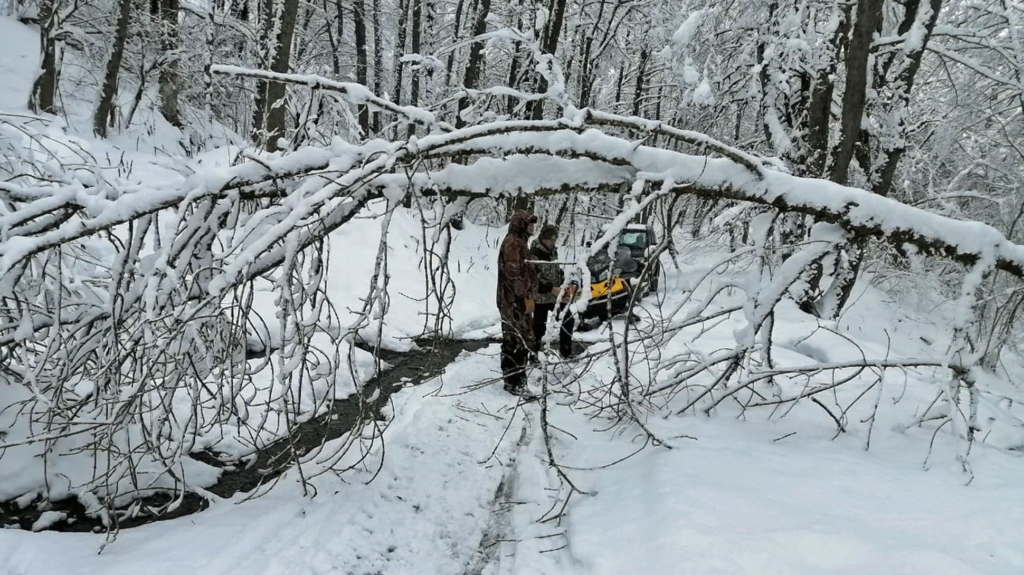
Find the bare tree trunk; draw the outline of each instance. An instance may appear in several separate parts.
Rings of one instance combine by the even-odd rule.
[[[928,0],[931,14],[924,14],[925,35],[919,46],[905,54],[906,63],[897,76],[895,83],[894,106],[906,109],[923,54],[936,24],[942,0]],[[848,303],[861,267],[864,247],[861,242],[855,242],[848,252],[848,269],[841,270],[834,280],[835,284],[830,290],[836,292],[834,308],[826,311],[830,319],[835,319]],[[883,148],[880,175],[873,190],[880,195],[888,196],[891,191],[895,172],[899,162],[906,150],[906,125],[903,121],[899,124],[901,144],[891,149]],[[903,35],[909,32],[921,8],[918,0],[911,0],[906,5],[907,12],[899,28],[899,33]],[[881,82],[888,82],[887,73],[894,62],[891,58],[881,67],[883,76]]]
[[[409,10],[409,0],[399,0],[399,14],[395,53],[396,53],[396,60],[395,64],[397,68],[395,76],[396,78],[394,86],[393,95],[395,103],[401,104],[403,88],[403,77],[404,67],[401,62],[401,58],[405,56]]]
[[[135,114],[142,101],[147,85],[148,71],[144,61],[139,68],[139,83],[131,105],[125,117],[125,121],[124,125],[126,128],[131,126]]]
[[[477,41],[472,43],[464,80],[464,86],[468,89],[477,89],[482,72],[484,60],[483,55],[484,41]],[[490,9],[490,0],[480,0],[472,32],[475,37],[484,34],[486,30],[486,22]],[[466,95],[459,100],[455,127],[460,128],[467,124],[462,117],[463,112],[469,105],[469,99]]]
[[[765,40],[760,38],[770,35],[765,33],[763,36],[759,36],[759,40],[756,49],[756,60],[759,70],[759,84],[761,92],[761,103],[762,129],[766,144],[771,145],[773,141],[772,131],[768,122],[769,90],[768,84],[769,80],[768,62],[765,57],[767,47]],[[772,0],[768,5],[768,14],[766,26],[772,27],[775,13],[778,8],[778,4],[777,0]]]
[[[805,175],[819,179],[824,176],[828,158],[829,139],[829,129],[831,122],[831,108],[835,86],[835,76],[842,45],[850,30],[852,4],[842,9],[842,23],[837,27],[831,42],[832,55],[828,63],[819,70],[813,79],[807,114],[807,143],[809,154],[806,164]]]
[[[411,50],[413,54],[420,54],[421,47],[422,4],[423,0],[410,0],[412,3],[411,34]],[[410,105],[415,106],[419,105],[420,91],[420,84],[419,69],[417,68],[410,71],[411,76],[410,97]],[[414,127],[410,125],[408,132],[409,136],[415,132]]]
[[[297,37],[304,38],[309,37],[309,30],[312,22],[315,9],[308,1],[300,6],[304,8],[301,28],[301,34]],[[300,63],[304,61],[307,53],[312,44],[308,42],[299,42],[295,57],[295,61]]]
[[[615,95],[613,104],[612,105],[614,110],[619,106],[622,100],[622,91],[625,74],[626,63],[623,60],[620,65],[617,78]]]
[[[895,100],[894,106],[906,110],[909,104],[910,95],[919,69],[924,52],[936,24],[939,12],[941,8],[942,0],[928,0],[931,13],[926,15],[925,28],[925,35],[919,46],[906,54],[906,64],[900,71],[894,84],[897,92],[894,96]],[[900,144],[893,148],[884,151],[885,157],[881,164],[880,176],[874,191],[880,195],[887,196],[891,193],[894,176],[899,163],[906,150],[907,127],[903,116],[898,127],[900,131]],[[908,16],[905,21],[912,19]],[[911,25],[907,25],[908,31]]]
[[[367,67],[368,63],[367,50],[367,42],[365,20],[365,0],[353,0],[353,16],[356,57],[356,82],[367,87]],[[365,137],[369,131],[369,110],[367,106],[361,104],[358,108],[358,120],[360,129]]]
[[[599,0],[598,12],[589,34],[587,34],[583,44],[583,52],[581,56],[580,96],[578,102],[578,106],[582,108],[590,106],[594,80],[593,75],[593,70],[594,64],[591,58],[594,40],[597,35],[598,29],[604,13],[606,4],[606,0]]]
[[[427,55],[432,57],[436,49],[437,23],[436,16],[438,10],[434,0],[424,0],[424,11],[423,28],[421,32],[421,50]],[[436,69],[432,62],[428,62],[424,71],[424,77],[421,100],[421,105],[428,107],[434,104],[436,97],[436,84],[435,77]]]
[[[549,9],[550,18],[543,37],[542,46],[543,52],[554,56],[557,50],[565,15],[566,0],[550,0]],[[544,104],[543,100],[531,102],[531,117],[535,120],[543,119]],[[537,93],[545,93],[548,88],[547,80],[540,74],[537,80]]]
[[[843,184],[847,182],[850,167],[859,139],[867,94],[868,80],[868,62],[871,50],[872,35],[877,26],[884,0],[860,0],[857,5],[856,16],[846,62],[846,85],[842,108],[840,140],[836,148],[831,177],[832,181]]]
[[[519,72],[519,52],[518,45],[513,45],[508,77],[507,82],[507,86],[514,88],[518,88],[517,83],[517,79]],[[506,112],[510,117],[515,110],[517,103],[515,96],[508,96],[506,106]],[[517,29],[522,27],[522,20],[521,15],[517,15]]]
[[[120,67],[123,59],[124,49],[126,43],[132,7],[132,0],[120,0],[119,5],[118,19],[116,24],[113,50],[108,60],[104,80],[101,88],[100,97],[93,120],[94,133],[100,137],[106,137],[108,125],[111,121],[114,111]]]
[[[636,79],[635,87],[632,110],[633,116],[641,116],[643,92],[646,73],[646,68],[648,63],[649,55],[647,48],[645,47],[641,49]]]
[[[573,70],[579,55],[579,50],[574,49],[567,53],[567,58],[563,68],[563,73],[567,83],[566,87],[567,91],[573,77]],[[567,31],[567,36],[571,35],[570,45],[574,48],[582,44],[582,39],[584,26],[581,21],[577,20],[572,26],[571,31]]]
[[[34,112],[55,114],[56,110],[56,99],[59,76],[59,67],[58,46],[53,33],[58,24],[57,20],[58,8],[55,0],[41,0],[40,12],[41,70],[34,83],[30,97],[29,106]]]
[[[335,78],[340,78],[341,74],[340,47],[340,41],[344,34],[343,25],[343,18],[340,0],[335,3],[336,8],[335,17],[335,23],[337,32],[335,34],[329,22],[325,28],[331,52],[332,71]],[[322,6],[325,16],[330,14],[328,6],[327,0],[323,0]]]
[[[452,38],[452,43],[459,42],[462,24],[462,20],[465,0],[457,0],[456,9],[453,27]],[[455,50],[451,50],[448,55],[446,66],[446,71],[445,84],[450,86],[454,69],[454,64]]]
[[[383,41],[381,26],[381,0],[372,0],[373,4],[372,20],[373,32],[373,49],[374,53],[373,86],[374,93],[379,96],[383,95],[384,68],[383,59],[383,51],[382,47]],[[372,129],[375,134],[380,132],[381,115],[378,111],[373,113]]]
[[[161,46],[165,56],[169,53],[175,53],[169,57],[170,59],[161,66],[158,79],[162,114],[168,122],[180,128],[181,124],[178,106],[179,81],[178,72],[178,57],[176,53],[179,49],[179,34],[178,21],[180,5],[178,0],[160,0],[159,15],[162,27]]]
[[[288,73],[290,69],[290,59],[298,9],[299,0],[283,0],[280,9],[274,0],[264,0],[263,12],[264,18],[264,32],[268,43],[273,43],[268,50],[271,72]],[[285,133],[286,121],[285,99],[286,93],[285,84],[279,82],[259,81],[257,87],[254,124],[254,140],[262,143],[267,151],[276,151],[280,149],[278,141]],[[275,28],[279,31],[276,39],[270,37]],[[279,26],[274,25],[279,18]]]

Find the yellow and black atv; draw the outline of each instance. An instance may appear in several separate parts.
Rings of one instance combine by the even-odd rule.
[[[591,300],[583,316],[582,327],[586,326],[591,327],[625,311],[634,292],[640,290],[641,297],[657,290],[660,273],[660,263],[648,258],[657,244],[656,236],[651,226],[631,225],[625,228],[619,237],[615,252],[614,260],[604,251],[597,254],[588,261],[591,277]]]
[[[582,319],[586,321],[595,319],[602,322],[621,313],[627,308],[632,292],[632,287],[624,274],[635,271],[636,264],[629,256],[628,249],[620,247],[616,251],[614,262],[605,252],[601,252],[587,261],[591,276],[590,293],[590,301]]]

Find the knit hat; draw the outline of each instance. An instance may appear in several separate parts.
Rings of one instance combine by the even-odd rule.
[[[545,224],[542,228],[539,235],[539,240],[554,240],[558,238],[559,232],[559,228],[552,224]]]

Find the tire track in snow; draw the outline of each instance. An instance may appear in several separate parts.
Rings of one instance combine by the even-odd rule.
[[[521,432],[511,459],[506,466],[506,470],[495,492],[492,500],[490,517],[479,546],[478,555],[466,571],[465,575],[481,575],[491,566],[490,573],[500,573],[501,562],[499,552],[504,542],[509,541],[512,535],[512,527],[510,513],[513,506],[519,504],[512,499],[516,489],[516,475],[515,471],[517,458],[527,440],[527,425],[522,425]]]

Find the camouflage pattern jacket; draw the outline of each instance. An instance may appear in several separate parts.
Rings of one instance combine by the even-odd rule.
[[[526,262],[529,220],[530,215],[523,211],[517,211],[512,217],[509,224],[509,230],[500,248],[498,262],[497,306],[504,322],[516,324],[518,320],[529,319],[525,312],[525,300],[537,298],[537,276],[533,265]]]
[[[536,264],[538,279],[538,294],[535,302],[542,304],[554,303],[558,297],[550,293],[552,289],[560,287],[564,280],[563,270],[556,264]],[[531,246],[528,259],[546,261],[558,261],[557,248],[548,248],[536,239]]]

